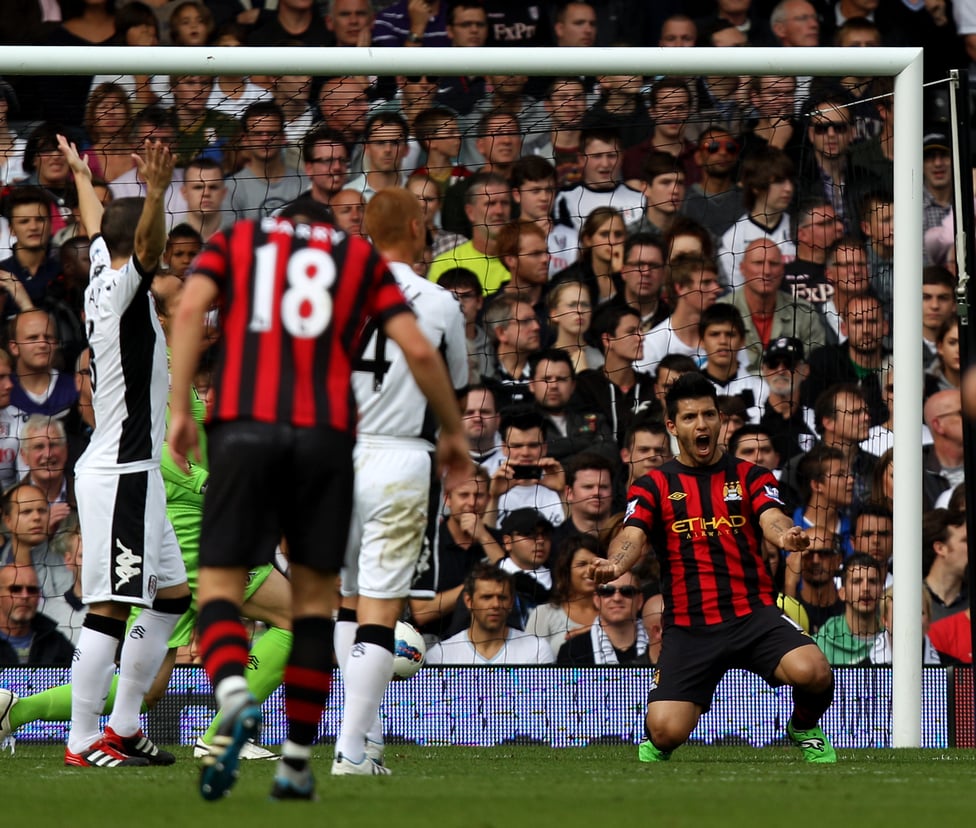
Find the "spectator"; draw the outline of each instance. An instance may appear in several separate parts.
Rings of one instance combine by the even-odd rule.
[[[571,403],[576,387],[575,376],[570,357],[564,351],[553,348],[534,355],[530,361],[531,379],[529,385],[537,408],[542,414],[546,421],[548,455],[562,463],[586,450],[595,451],[611,457],[616,453],[616,445],[609,428],[602,415],[580,409]]]
[[[553,277],[553,285],[568,281],[583,283],[588,292],[591,306],[597,307],[611,300],[622,291],[620,272],[627,233],[623,217],[620,212],[611,207],[601,206],[593,209],[584,221],[580,234],[580,256],[576,263],[561,271]]]
[[[713,236],[720,238],[744,211],[743,193],[736,180],[740,146],[731,132],[719,126],[709,126],[700,134],[694,154],[694,161],[700,171],[701,180],[688,185],[681,211],[685,215],[707,228]]]
[[[803,457],[799,464],[798,472],[804,498],[804,504],[796,510],[793,516],[796,524],[834,535],[841,551],[847,556],[853,553],[851,538],[852,526],[850,512],[854,491],[854,478],[845,465],[846,459],[841,450],[833,446],[817,444]]]
[[[923,232],[939,226],[952,210],[954,188],[953,183],[951,145],[948,137],[941,133],[927,133],[923,139]],[[941,264],[930,260],[926,251],[924,265]]]
[[[923,409],[924,420],[932,435],[932,444],[923,446],[923,498],[926,510],[932,508],[939,495],[947,489],[952,489],[964,480],[964,451],[963,426],[960,391],[956,388],[936,392],[926,400]]]
[[[625,151],[640,144],[654,128],[650,113],[643,101],[641,91],[642,79],[640,75],[621,75],[597,75],[599,98],[588,110],[582,118],[581,127],[584,132],[595,130],[611,132],[619,137],[619,150]]]
[[[489,387],[475,385],[469,388],[462,420],[469,444],[469,452],[474,462],[485,469],[489,475],[493,475],[504,461],[505,455],[502,446],[502,439],[499,429],[500,420],[494,393]]]
[[[471,170],[458,162],[461,149],[462,137],[456,118],[450,110],[441,107],[427,108],[419,113],[414,122],[414,133],[419,144],[426,157],[425,165],[417,170],[417,174],[427,174],[437,186],[442,200],[449,188],[461,180],[471,176]]]
[[[114,83],[102,83],[92,89],[88,97],[83,124],[90,141],[85,160],[91,169],[94,177],[110,182],[132,167],[130,136],[131,122],[133,114],[128,95],[122,87]]]
[[[169,232],[160,265],[160,271],[177,277],[182,280],[186,276],[190,265],[203,246],[203,240],[200,234],[187,224],[181,224],[176,226]]]
[[[549,269],[550,276],[569,266],[578,256],[578,238],[572,228],[554,223],[552,213],[556,190],[555,169],[550,162],[539,156],[527,155],[518,160],[513,168],[512,183],[512,198],[518,207],[520,220],[530,222],[538,226],[545,235],[550,256]]]
[[[922,537],[923,543],[923,586],[928,598],[930,619],[933,623],[969,608],[967,567],[968,551],[966,517],[964,512],[951,512],[945,509],[933,509],[923,513]]]
[[[223,208],[227,192],[222,170],[220,164],[216,160],[205,158],[198,158],[189,162],[185,169],[184,179],[180,189],[188,210],[180,218],[180,225],[192,228],[205,241],[232,222],[233,214]]]
[[[55,418],[65,418],[77,402],[78,396],[72,375],[56,368],[59,346],[54,319],[46,311],[34,309],[19,313],[11,325],[9,349],[15,360],[14,387],[11,397],[11,402],[27,416],[35,413]]]
[[[447,33],[447,11],[448,3],[444,0],[434,0],[429,3],[408,2],[408,0],[398,0],[377,13],[373,29],[372,45],[376,46],[433,47],[443,47],[452,45]]]
[[[73,575],[65,568],[63,560],[55,557],[49,548],[47,535],[49,507],[43,492],[33,485],[21,484],[6,492],[3,501],[3,524],[8,538],[0,551],[0,568],[10,565],[33,568],[41,586],[41,595],[45,597],[61,594],[72,585]]]
[[[785,282],[794,297],[810,302],[820,313],[824,313],[824,305],[833,297],[833,287],[826,279],[824,265],[827,251],[842,234],[844,226],[838,221],[833,207],[825,201],[814,199],[801,205],[794,218],[796,238],[796,258],[785,266]]]
[[[882,423],[887,418],[888,412],[883,400],[881,372],[889,356],[883,344],[889,328],[878,299],[869,293],[851,296],[841,316],[840,330],[845,338],[843,344],[822,346],[811,351],[808,361],[809,372],[803,384],[803,401],[811,406],[826,388],[839,382],[853,383],[860,386],[869,407],[872,426]]]
[[[539,226],[531,222],[513,221],[502,227],[498,234],[498,254],[511,277],[499,287],[498,295],[511,296],[531,305],[540,321],[540,327],[545,324],[548,314],[545,297],[545,293],[548,288],[549,256],[545,233]]]
[[[301,197],[308,197],[321,204],[330,205],[336,194],[342,190],[348,178],[349,166],[349,152],[343,135],[336,130],[324,124],[319,124],[308,132],[302,141],[302,155],[304,163],[305,174],[311,186]]]
[[[444,501],[447,514],[440,518],[437,536],[437,547],[427,565],[418,575],[411,589],[409,605],[412,622],[429,641],[440,640],[446,633],[461,596],[464,581],[470,571],[482,561],[496,562],[502,558],[501,535],[484,525],[484,513],[488,503],[489,476],[483,467],[476,467],[472,478],[446,493]]]
[[[82,600],[82,590],[81,575],[83,555],[79,522],[76,512],[72,512],[61,523],[58,530],[50,542],[50,552],[53,557],[63,559],[65,570],[72,575],[72,583],[61,595],[45,596],[40,607],[43,614],[57,624],[58,631],[74,645],[78,643],[83,621],[87,613],[87,607]]]
[[[66,667],[71,665],[75,647],[58,631],[56,622],[38,611],[41,590],[33,566],[7,565],[0,568],[0,666],[53,666]]]
[[[830,618],[844,615],[845,606],[837,587],[836,576],[842,564],[843,556],[834,533],[821,530],[810,533],[811,544],[802,554],[792,553],[786,558],[785,575],[785,593],[789,596],[795,596],[808,617],[810,634],[814,636]]]
[[[812,410],[802,404],[801,395],[803,381],[807,374],[803,345],[800,340],[792,337],[780,337],[770,343],[763,354],[762,375],[770,392],[760,422],[771,431],[777,451],[785,463],[798,454],[808,451],[816,441],[813,425],[814,418]]]
[[[554,657],[547,643],[535,636],[507,626],[507,618],[514,604],[514,590],[512,577],[500,569],[486,565],[478,565],[469,573],[464,584],[463,601],[470,614],[470,626],[456,635],[435,645],[427,652],[427,663],[431,665],[451,664],[462,665],[487,664],[534,664],[553,663]]]
[[[270,216],[286,204],[297,198],[307,187],[303,177],[288,171],[284,155],[284,114],[274,102],[257,102],[249,106],[242,117],[243,133],[241,143],[248,159],[243,168],[229,178],[230,206],[238,220],[264,218]]]
[[[547,300],[549,312],[549,331],[552,347],[565,352],[568,356],[575,372],[584,370],[600,368],[604,362],[603,354],[596,348],[587,344],[593,316],[590,293],[581,282],[565,281],[554,285],[548,293]]]
[[[665,48],[686,48],[695,47],[697,40],[697,28],[693,19],[683,14],[673,14],[662,22],[658,46]]]
[[[621,178],[621,140],[618,132],[612,129],[595,127],[582,129],[580,138],[581,180],[577,186],[563,192],[558,198],[555,213],[557,222],[571,226],[581,230],[587,217],[598,207],[612,207],[620,213],[625,225],[635,224],[639,219],[644,207],[644,198],[642,194],[628,186]]]
[[[638,223],[630,232],[635,233],[646,233],[661,240],[671,231],[685,196],[685,169],[676,158],[667,152],[651,151],[644,158],[642,169],[643,192],[645,199],[644,211]]]
[[[626,151],[622,167],[624,179],[640,178],[644,164],[643,160],[648,152],[666,152],[682,164],[688,184],[696,183],[700,178],[700,172],[694,159],[695,143],[685,134],[694,112],[691,95],[687,85],[683,79],[666,77],[654,83],[650,91],[649,112],[654,126],[647,138],[639,137],[639,143],[628,142],[625,136],[624,145]],[[646,129],[641,136],[648,134]]]
[[[13,387],[13,360],[8,352],[0,348],[0,436],[0,488],[0,492],[6,491],[18,481],[18,461],[20,442],[20,430],[25,417],[16,407],[10,404],[11,394]]]
[[[719,252],[719,263],[722,269],[723,284],[735,290],[743,285],[745,277],[740,268],[745,251],[757,240],[769,240],[779,246],[783,262],[792,261],[796,253],[788,212],[795,190],[794,179],[794,166],[786,154],[779,150],[768,148],[752,154],[743,161],[740,177],[746,211],[729,228],[722,237]]]
[[[363,149],[362,136],[368,112],[369,101],[367,93],[369,89],[369,80],[364,76],[335,76],[324,79],[313,97],[317,104],[318,111],[326,126],[336,131],[350,154],[350,167],[354,173],[362,170],[362,153]]]
[[[883,574],[878,561],[868,555],[854,555],[845,562],[842,575],[843,586],[838,593],[844,602],[844,613],[828,619],[818,631],[815,639],[832,665],[856,665],[865,662],[868,658],[875,640],[881,629],[878,604],[883,590]]]
[[[791,151],[801,134],[801,126],[794,116],[797,104],[797,91],[798,79],[809,85],[810,77],[799,78],[789,75],[761,75],[751,77],[748,82],[748,98],[753,110],[752,117],[746,122],[742,136],[742,158],[747,157],[755,152],[769,148]]]
[[[828,344],[844,343],[847,335],[841,328],[841,321],[852,297],[864,295],[870,292],[870,275],[867,265],[867,253],[861,242],[852,236],[842,236],[828,249],[825,258],[825,276],[832,289],[831,297],[823,304],[821,312]]]
[[[335,224],[339,229],[352,236],[366,237],[363,228],[363,223],[365,207],[365,199],[362,193],[348,188],[344,188],[334,195],[330,203]]]
[[[407,148],[407,123],[399,114],[381,111],[368,118],[364,135],[365,143],[362,173],[351,178],[345,187],[361,191],[367,203],[376,192],[387,188],[402,186],[403,180],[400,165]]]
[[[641,233],[629,236],[624,246],[624,254],[620,275],[623,288],[607,305],[613,307],[626,305],[637,311],[641,317],[641,332],[645,333],[668,317],[672,309],[663,295],[665,266],[662,244],[651,235]]]
[[[245,75],[223,75],[215,78],[207,107],[235,118],[241,118],[250,105],[259,101],[273,101],[277,103],[279,97],[284,97],[278,90],[279,78],[275,78],[271,89],[255,84]],[[244,45],[246,40],[246,29],[238,24],[232,23],[224,26],[213,36],[212,45],[220,47],[239,47]],[[287,114],[282,106],[285,115],[286,125],[295,117],[308,109],[307,98],[310,76],[304,76],[304,102],[301,93],[301,83],[295,85],[291,79],[284,81],[282,86],[288,86],[290,92],[294,92],[296,100],[293,106],[289,101]],[[190,8],[194,14],[200,14],[201,9],[209,15],[209,11],[201,4],[200,9]],[[286,131],[286,138],[290,140],[293,136]]]
[[[885,505],[869,502],[861,507],[854,520],[852,535],[852,545],[855,553],[869,555],[878,561],[881,566],[886,590],[892,585],[893,527],[893,516],[891,510]]]
[[[451,291],[459,302],[465,321],[465,331],[469,364],[469,372],[470,380],[473,385],[479,384],[484,376],[489,372],[489,363],[490,343],[487,332],[480,321],[484,300],[481,284],[477,277],[472,271],[462,268],[455,268],[443,272],[436,283]]]
[[[504,531],[505,521],[510,513],[534,510],[552,526],[558,526],[566,518],[562,498],[566,483],[565,473],[560,463],[547,455],[544,420],[537,412],[520,410],[503,416],[500,428],[504,460],[491,478],[490,502],[486,512],[486,519],[490,525],[500,525]]]
[[[450,5],[447,14],[446,34],[452,46],[463,48],[479,48],[485,45],[488,38],[488,17],[484,6],[480,0],[461,0]],[[437,103],[463,115],[471,112],[475,102],[484,95],[486,89],[484,77],[468,75],[440,79]]]
[[[20,436],[21,444],[20,461],[27,470],[20,483],[34,486],[45,494],[48,504],[48,536],[53,536],[60,524],[77,506],[74,490],[74,477],[68,465],[68,445],[63,421],[33,413],[21,427]]]
[[[607,541],[613,508],[612,487],[614,464],[604,455],[588,449],[569,459],[566,466],[567,489],[565,495],[568,508],[567,518],[553,533],[553,546],[560,549],[570,538],[585,534],[593,536],[602,542]]]
[[[768,469],[778,477],[781,467],[781,458],[774,445],[770,431],[765,427],[759,424],[745,424],[731,436],[728,445],[728,450],[731,455],[740,459],[744,459]]]
[[[820,17],[815,7],[806,0],[782,0],[774,7],[770,16],[770,27],[778,45],[788,48],[799,47],[815,47],[821,45],[820,36]],[[810,93],[811,76],[797,76],[796,81],[795,99],[798,103],[805,101]]]
[[[474,271],[478,276],[486,295],[493,293],[510,275],[498,255],[498,230],[511,219],[511,195],[508,181],[496,173],[488,172],[478,174],[470,178],[464,197],[464,211],[472,229],[471,240],[436,257],[428,271],[428,278],[435,281],[446,270],[456,267],[462,267]]]
[[[329,0],[325,18],[326,28],[331,32],[338,47],[369,47],[372,41],[372,31],[375,18],[371,0]]]
[[[557,652],[564,643],[581,635],[586,635],[597,616],[597,609],[593,599],[595,584],[587,575],[587,568],[597,557],[606,557],[595,537],[587,535],[578,535],[556,548],[556,560],[553,567],[553,587],[549,602],[537,606],[531,610],[526,625],[526,632],[538,636],[548,643],[553,652]]]
[[[666,292],[673,307],[672,315],[643,335],[643,356],[637,360],[635,367],[639,372],[654,373],[661,359],[668,354],[681,354],[693,357],[700,367],[703,361],[698,325],[702,313],[719,299],[721,289],[715,262],[688,256],[679,256],[669,264],[666,286]]]
[[[177,132],[173,150],[181,167],[200,155],[213,158],[223,163],[225,151],[230,141],[238,137],[241,125],[239,121],[213,109],[207,108],[213,86],[213,77],[204,75],[172,75],[170,79],[173,101],[171,112],[176,118]]]
[[[560,47],[591,47],[595,44],[597,35],[597,17],[594,8],[590,3],[577,0],[568,0],[559,4],[556,10],[553,29],[555,36],[555,46]]]
[[[18,182],[27,176],[23,168],[23,159],[26,142],[23,138],[19,137],[10,124],[17,110],[17,103],[16,96],[11,86],[4,81],[0,80],[0,187],[5,187]]]
[[[643,344],[638,313],[629,307],[617,307],[600,314],[595,328],[605,360],[603,368],[584,371],[577,378],[577,402],[584,410],[599,412],[610,425],[615,441],[622,446],[629,427],[638,413],[653,406],[655,398],[653,377],[636,370],[634,366],[642,362]]]
[[[891,321],[893,312],[893,206],[893,197],[890,192],[874,191],[864,195],[858,207],[861,218],[860,230],[864,237],[871,288],[875,294],[881,300],[886,319]]]
[[[259,46],[273,46],[283,41],[298,41],[305,46],[326,46],[333,45],[334,40],[326,28],[324,18],[318,13],[316,5],[305,0],[278,0],[276,10],[262,9],[254,27],[248,37],[248,45]]]
[[[922,277],[922,333],[923,367],[930,365],[937,355],[936,340],[942,324],[956,312],[955,290],[957,282],[956,277],[944,267],[934,265],[923,268]]]
[[[959,389],[961,385],[961,368],[959,322],[958,316],[954,314],[944,320],[937,331],[935,341],[936,356],[928,366],[925,377],[924,393],[926,397],[941,390]]]
[[[468,241],[467,237],[442,229],[438,224],[441,208],[443,202],[440,190],[437,184],[429,175],[414,173],[407,179],[405,187],[417,197],[422,209],[428,233],[428,245],[427,250],[431,259]],[[481,288],[479,281],[478,288],[480,296]],[[426,275],[426,271],[422,275]]]
[[[10,288],[5,288],[0,307],[8,317],[19,308],[40,305],[48,288],[58,276],[60,269],[58,257],[51,250],[52,225],[51,214],[52,204],[50,196],[41,188],[29,186],[16,186],[6,195],[4,212],[9,224],[13,247],[12,255],[0,262],[0,270],[10,273],[17,279],[26,294],[26,299],[19,291],[11,308],[7,303],[11,300]]]
[[[543,102],[550,118],[550,132],[527,137],[524,151],[540,156],[554,165],[556,172],[556,183],[559,190],[570,188],[580,183],[582,176],[580,153],[581,125],[586,109],[586,99],[584,83],[579,77],[558,77],[550,82]]]
[[[529,360],[541,348],[541,330],[538,318],[531,305],[510,294],[500,294],[491,301],[485,314],[485,325],[493,344],[488,370],[488,376],[498,388],[497,395],[501,409],[513,404],[528,403],[532,400],[527,384],[531,378]]]
[[[746,405],[748,422],[758,423],[768,394],[768,389],[762,378],[743,369],[740,362],[740,354],[744,346],[745,328],[740,312],[733,306],[726,303],[718,303],[704,310],[699,321],[699,333],[705,358],[701,372],[713,384],[720,395],[737,396]]]
[[[310,100],[310,94],[312,87],[312,76],[308,74],[290,74],[273,77],[270,93],[273,100],[281,109],[285,117],[286,159],[289,169],[300,169],[305,159],[301,155],[303,140],[313,127],[315,119],[315,113]]]
[[[599,615],[591,626],[588,635],[578,635],[568,640],[558,651],[557,663],[576,666],[595,665],[619,665],[646,663],[648,643],[646,630],[640,620],[643,600],[637,576],[632,572],[626,572],[614,580],[596,587],[593,599]]]

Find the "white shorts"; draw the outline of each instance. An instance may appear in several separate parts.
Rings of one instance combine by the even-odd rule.
[[[355,501],[344,567],[341,576],[341,591],[344,596],[359,595],[382,599],[403,598],[408,595],[423,547],[427,527],[431,477],[431,457],[428,451],[416,448],[371,447],[358,443],[354,452],[355,470]]]
[[[83,600],[86,604],[109,601],[151,607],[158,590],[185,583],[186,571],[175,534],[166,514],[165,489],[160,471],[155,469],[118,475],[82,473],[77,476],[75,489],[83,544],[82,575]]]

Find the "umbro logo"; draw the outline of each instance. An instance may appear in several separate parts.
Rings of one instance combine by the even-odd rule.
[[[668,499],[674,501],[680,501],[684,499],[688,496],[687,493],[681,492],[674,492],[668,495]]]

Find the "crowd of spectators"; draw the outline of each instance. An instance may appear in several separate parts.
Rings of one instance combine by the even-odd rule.
[[[55,141],[64,133],[83,150],[104,201],[143,194],[130,156],[147,140],[163,140],[179,157],[168,199],[165,274],[182,278],[206,240],[238,219],[267,217],[300,198],[326,205],[341,230],[361,236],[364,205],[383,188],[405,186],[423,205],[429,245],[416,270],[454,293],[465,317],[470,369],[465,421],[479,473],[440,506],[436,546],[410,600],[410,618],[430,640],[432,663],[654,663],[660,642],[659,570],[654,560],[599,589],[581,575],[590,559],[603,555],[620,520],[630,482],[673,457],[662,399],[678,375],[700,370],[718,389],[726,450],[774,470],[788,511],[815,541],[804,554],[765,550],[785,610],[812,634],[835,664],[888,663],[891,651],[893,186],[892,82],[888,78],[601,76],[240,76],[67,76],[0,79],[0,306],[8,348],[0,353],[0,475],[5,491],[2,561],[32,574],[0,574],[0,642],[22,662],[65,649],[50,645],[52,629],[76,635],[80,557],[70,472],[91,431],[89,364],[81,310],[89,263],[72,180]],[[146,45],[424,48],[649,46],[682,47],[924,45],[928,80],[976,59],[976,19],[966,3],[859,0],[661,0],[518,4],[505,0],[401,0],[381,8],[365,0],[251,0],[19,0],[0,23],[0,42],[121,48]],[[926,662],[971,662],[966,568],[959,340],[952,235],[951,140],[932,100],[924,135],[925,263],[922,279],[925,423],[898,423],[906,436],[924,442],[925,572]]]

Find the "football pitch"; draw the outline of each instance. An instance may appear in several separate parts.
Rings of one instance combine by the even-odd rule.
[[[319,802],[270,802],[267,797],[274,771],[274,762],[244,762],[241,778],[229,797],[217,803],[204,802],[196,791],[197,769],[189,748],[177,748],[178,760],[173,767],[104,770],[63,767],[63,746],[22,745],[13,756],[0,752],[0,786],[4,824],[80,828],[164,828],[205,825],[275,828],[402,828],[497,828],[601,826],[803,826],[951,826],[972,824],[976,797],[976,753],[964,750],[840,750],[837,766],[807,766],[794,748],[684,746],[668,764],[638,764],[635,746],[605,745],[562,749],[528,746],[481,748],[388,745],[387,761],[393,777],[330,777],[331,746],[316,747],[313,763],[318,785]]]

